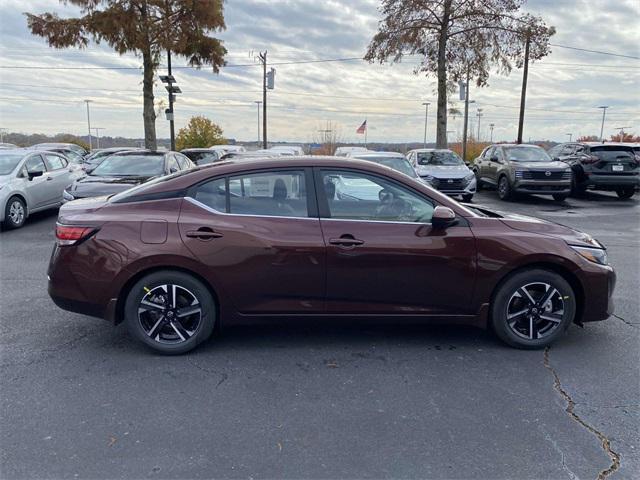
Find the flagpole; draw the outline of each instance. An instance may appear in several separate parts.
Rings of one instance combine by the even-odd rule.
[[[366,124],[366,118],[365,120],[365,148],[367,148],[367,138],[368,128],[368,124]]]

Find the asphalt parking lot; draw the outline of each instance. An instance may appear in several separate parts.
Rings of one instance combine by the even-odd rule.
[[[473,200],[477,203],[541,217],[589,232],[605,244],[618,275],[616,315],[604,322],[571,328],[567,335],[547,352],[510,350],[488,333],[469,328],[402,326],[324,325],[304,326],[293,323],[231,328],[186,356],[159,357],[128,337],[124,328],[57,309],[46,293],[46,269],[53,242],[55,212],[34,215],[21,230],[0,232],[1,401],[0,438],[0,477],[5,478],[465,478],[637,478],[640,467],[640,299],[640,198],[621,202],[612,194],[594,194],[560,203],[541,197],[527,197],[518,202],[501,203],[494,192],[482,192]]]

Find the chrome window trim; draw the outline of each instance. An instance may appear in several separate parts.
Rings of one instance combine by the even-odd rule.
[[[184,199],[197,206],[213,213],[224,216],[243,217],[269,218],[288,219],[316,220],[319,220],[319,217],[282,216],[272,215],[248,214],[232,213],[222,212],[217,210],[189,196],[185,196]]]
[[[288,219],[311,220],[327,220],[347,222],[374,223],[392,224],[413,225],[432,225],[431,223],[415,222],[386,221],[380,220],[354,219],[349,219],[325,217],[310,217],[288,216],[250,214],[228,213],[219,211],[189,196],[185,196],[184,199],[192,204],[210,212],[223,216],[242,217],[269,218]]]

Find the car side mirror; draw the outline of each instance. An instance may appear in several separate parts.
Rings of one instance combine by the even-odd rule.
[[[179,170],[175,167],[171,167],[169,171],[171,173],[169,174],[177,173]]]
[[[500,163],[500,161],[498,157],[496,156],[489,157],[491,162]]]
[[[557,156],[555,156],[551,159],[554,161],[561,161],[559,157]]]
[[[436,206],[433,213],[431,223],[434,228],[445,228],[452,225],[456,222],[456,214],[451,208],[442,206]]]
[[[42,171],[33,171],[29,172],[28,170],[27,174],[30,181],[34,179],[33,178],[42,176],[44,172]]]

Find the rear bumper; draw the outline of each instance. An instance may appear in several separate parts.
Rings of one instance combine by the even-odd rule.
[[[640,188],[640,175],[604,175],[591,174],[585,176],[581,184],[589,188],[600,189],[614,189],[620,187],[635,187],[636,189]]]

